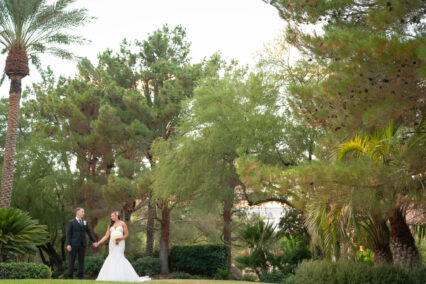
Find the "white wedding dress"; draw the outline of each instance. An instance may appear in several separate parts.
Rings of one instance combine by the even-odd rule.
[[[110,236],[109,247],[109,253],[100,271],[96,280],[99,281],[108,281],[131,282],[146,282],[151,280],[149,276],[139,277],[138,275],[128,260],[124,256],[125,245],[125,241],[120,241],[117,246],[115,242]],[[120,230],[123,234],[123,227],[119,226],[116,228],[112,226],[110,229],[111,233],[116,230]]]

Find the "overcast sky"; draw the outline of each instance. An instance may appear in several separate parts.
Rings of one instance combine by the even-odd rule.
[[[79,0],[73,6],[78,7],[84,7],[88,9],[89,15],[96,17],[94,21],[83,28],[74,31],[92,41],[89,45],[81,46],[71,46],[70,50],[95,62],[98,54],[108,48],[117,50],[122,39],[126,38],[132,41],[136,39],[141,40],[147,39],[147,35],[166,24],[173,27],[179,24],[186,28],[188,41],[192,42],[191,51],[191,57],[195,63],[219,50],[226,59],[237,59],[240,63],[254,65],[256,52],[262,50],[264,44],[270,42],[279,35],[285,25],[275,9],[261,0]],[[76,71],[76,62],[65,61],[49,56],[41,56],[43,66],[50,65],[57,76],[61,75],[72,76]],[[24,78],[23,83],[24,87],[40,79],[35,67],[30,66],[30,77]],[[9,81],[6,79],[0,90],[0,97],[8,96]],[[4,68],[5,56],[0,58],[1,68]]]

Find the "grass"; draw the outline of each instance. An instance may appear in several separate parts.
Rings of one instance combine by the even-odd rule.
[[[114,284],[125,283],[123,282],[109,282],[111,281],[106,282],[102,281],[86,280],[59,280],[55,279],[51,280],[43,279],[38,280],[24,279],[17,280],[0,280],[0,284],[45,284],[43,283],[50,284]],[[201,280],[203,279],[198,280],[180,279],[162,279],[160,280],[154,280],[145,283],[160,284],[222,284],[220,283],[227,284],[234,284],[249,283],[253,282],[236,281],[214,280]],[[261,284],[263,283],[257,282],[255,284]]]

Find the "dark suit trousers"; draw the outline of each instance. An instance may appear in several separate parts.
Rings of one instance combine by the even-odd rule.
[[[87,249],[83,246],[78,246],[76,247],[72,247],[69,258],[68,275],[68,276],[71,280],[73,278],[74,262],[75,264],[76,255],[78,255],[78,279],[82,279],[84,275],[84,267],[85,249]]]

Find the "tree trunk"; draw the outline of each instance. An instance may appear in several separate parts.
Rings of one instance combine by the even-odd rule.
[[[154,238],[155,215],[155,208],[152,204],[152,196],[151,192],[149,197],[148,212],[148,216],[146,234],[146,249],[145,254],[148,256],[153,256]]]
[[[400,209],[399,208],[393,210],[389,219],[390,223],[390,249],[392,252],[394,265],[399,266],[407,270],[414,270],[420,266],[420,259],[418,251],[413,237],[411,233],[404,217]]]
[[[379,265],[392,263],[393,259],[389,243],[389,229],[386,223],[386,221],[381,218],[373,218],[372,221],[373,228],[376,236],[373,239],[375,240],[374,247],[374,265],[378,266]]]
[[[231,271],[232,261],[232,233],[231,229],[232,215],[232,208],[233,204],[232,200],[225,200],[224,203],[223,219],[224,223],[223,232],[224,239],[224,243],[227,249],[227,256],[228,260],[227,267],[228,271]]]
[[[13,186],[14,163],[16,150],[16,145],[18,134],[18,130],[19,110],[21,95],[22,88],[21,87],[22,76],[11,76],[11,81],[9,99],[9,108],[8,123],[4,151],[4,159],[2,173],[1,187],[0,208],[9,208],[11,203],[12,190]]]
[[[43,263],[51,267],[55,267],[59,270],[63,270],[63,262],[61,257],[56,251],[54,247],[51,243],[47,243],[47,244],[39,246],[38,246],[41,258],[42,258]],[[49,261],[45,260],[42,251],[46,252],[49,257]]]
[[[374,248],[374,265],[376,266],[393,262],[393,259],[391,251],[389,245],[385,245],[381,246],[380,245],[376,245]]]
[[[162,213],[161,226],[160,250],[160,263],[161,267],[160,272],[162,274],[168,274],[169,272],[168,257],[170,229],[170,212],[168,206],[168,205],[165,201],[162,205],[161,209]]]

